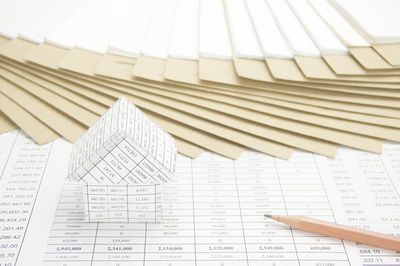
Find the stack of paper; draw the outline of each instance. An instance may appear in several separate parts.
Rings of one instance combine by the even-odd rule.
[[[236,159],[247,147],[281,158],[289,158],[295,148],[333,157],[339,144],[376,153],[381,153],[383,139],[400,141],[400,20],[397,12],[400,8],[400,2],[395,0],[285,0],[62,0],[0,0],[0,127],[1,133],[18,126],[39,143],[45,143],[61,136],[72,142],[77,140],[118,97],[125,96],[176,139],[179,152],[194,158],[205,149]]]

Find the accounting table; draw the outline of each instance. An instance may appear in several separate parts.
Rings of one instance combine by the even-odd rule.
[[[400,144],[386,142],[384,146],[384,152],[382,156],[341,147],[335,160],[297,150],[289,162],[251,151],[246,151],[238,160],[234,161],[209,152],[204,153],[194,160],[178,155],[176,176],[177,182],[166,187],[163,217],[163,223],[134,224],[120,223],[83,223],[82,191],[76,185],[66,184],[62,193],[50,235],[44,265],[235,265],[377,265],[400,264],[400,254],[295,230],[262,217],[266,213],[297,215],[304,215],[379,231],[385,233],[400,234],[399,222],[400,216],[400,167],[399,162]]]
[[[48,144],[40,146],[36,144],[19,129],[0,135],[0,253],[0,265],[41,265],[41,255],[45,250],[48,232],[51,226],[57,202],[66,174],[69,154],[71,150],[71,144],[64,140],[60,139]]]

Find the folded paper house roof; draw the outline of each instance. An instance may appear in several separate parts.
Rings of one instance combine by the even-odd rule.
[[[120,185],[149,183],[158,184],[164,183],[172,180],[175,168],[176,152],[177,151],[174,139],[165,131],[156,124],[149,118],[138,108],[125,98],[119,98],[81,137],[74,145],[70,160],[69,173],[69,178],[82,183],[91,184],[109,184]]]

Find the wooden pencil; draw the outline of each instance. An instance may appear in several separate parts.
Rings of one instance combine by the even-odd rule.
[[[341,239],[377,247],[395,251],[400,251],[400,238],[376,232],[356,228],[349,226],[338,224],[301,216],[288,216],[268,215],[264,215],[266,217],[291,226],[294,228],[304,231]]]

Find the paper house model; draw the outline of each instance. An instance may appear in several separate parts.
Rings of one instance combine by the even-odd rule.
[[[175,169],[176,153],[176,145],[174,139],[166,132],[147,117],[144,113],[125,98],[120,98],[82,136],[74,145],[70,160],[69,173],[69,178],[82,185],[86,221],[115,222],[157,222],[161,220],[163,184],[172,181]]]

